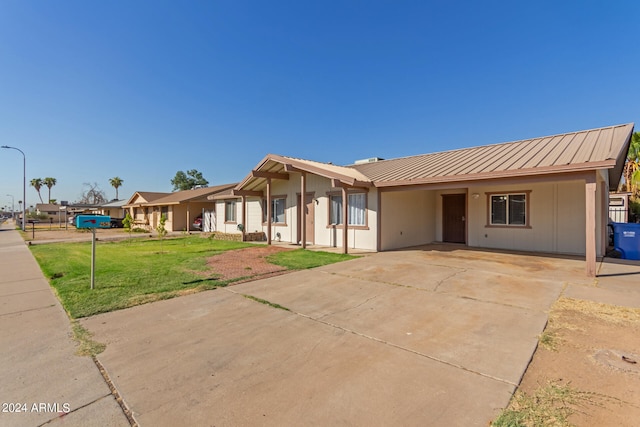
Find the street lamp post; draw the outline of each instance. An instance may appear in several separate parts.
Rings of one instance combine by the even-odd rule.
[[[23,156],[23,190],[22,219],[22,231],[25,232],[26,212],[26,157],[23,151],[15,147],[7,146],[5,145],[0,148],[9,149],[13,149],[19,151]]]
[[[15,221],[15,199],[13,195],[8,194],[6,195],[12,198],[12,211],[11,209],[12,214],[11,219]]]

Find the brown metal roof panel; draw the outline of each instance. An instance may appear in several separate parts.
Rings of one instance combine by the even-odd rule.
[[[543,138],[539,138],[518,142],[520,146],[520,155],[517,160],[510,165],[506,170],[515,170],[527,168],[530,168],[534,162],[533,158],[541,151],[548,150],[546,148],[551,141],[552,137],[547,137]]]
[[[566,164],[562,158],[563,154],[572,143],[576,135],[577,134],[566,134],[554,138],[553,145],[550,150],[545,157],[540,160],[538,166],[541,167]]]
[[[579,132],[575,134],[574,133],[573,137],[562,152],[558,157],[558,164],[572,164],[576,156],[579,151],[581,146],[584,142],[588,135],[588,132]]]
[[[462,161],[464,155],[463,150],[454,150],[456,151],[443,152],[437,163],[431,168],[427,171],[425,171],[424,177],[443,176],[447,176],[455,166],[457,162]]]
[[[592,154],[594,150],[596,144],[601,134],[602,129],[598,129],[593,131],[589,131],[582,143],[579,150],[576,154],[573,160],[572,164],[586,163],[592,158]]]
[[[503,157],[513,149],[509,144],[498,144],[500,145],[486,146],[487,149],[477,153],[470,153],[469,160],[465,166],[465,167],[460,170],[456,171],[456,175],[470,173],[477,173],[483,171],[490,171],[495,169],[496,163],[500,162]]]
[[[614,131],[613,127],[608,129],[604,129],[600,137],[595,145],[591,155],[590,161],[599,161],[607,159],[611,150],[612,143],[614,135]]]
[[[548,138],[535,150],[533,150],[528,147],[527,154],[527,161],[519,168],[524,169],[540,167],[543,161],[548,158],[550,154],[562,138],[563,136],[559,135]]]

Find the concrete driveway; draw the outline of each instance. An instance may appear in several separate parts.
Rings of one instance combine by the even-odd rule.
[[[98,357],[140,425],[486,425],[508,402],[528,364],[547,319],[546,311],[568,283],[587,284],[583,261],[526,255],[517,255],[430,246],[403,251],[379,253],[341,263],[95,316],[81,321],[108,349]],[[287,311],[265,303],[279,304]]]

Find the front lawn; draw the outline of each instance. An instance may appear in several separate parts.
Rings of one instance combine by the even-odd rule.
[[[98,242],[96,252],[95,290],[90,289],[91,243],[67,243],[36,245],[30,247],[43,272],[55,290],[63,305],[73,319],[111,311],[209,289],[213,289],[252,276],[249,270],[246,276],[223,280],[207,267],[207,259],[224,251],[252,247],[249,243],[220,241],[191,236],[176,239],[112,242]],[[296,250],[284,252],[268,257],[269,262],[291,269],[309,268],[352,258],[337,254]]]

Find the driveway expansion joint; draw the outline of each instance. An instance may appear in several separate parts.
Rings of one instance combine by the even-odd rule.
[[[477,375],[512,386],[512,387],[517,388],[518,384],[511,381],[488,374],[470,369],[458,364],[450,362],[440,358],[433,356],[390,342],[365,334],[326,321],[319,318],[315,318],[305,314],[294,311],[291,312],[295,314],[308,319],[361,337],[367,339],[404,351],[429,359],[433,361]]]
[[[42,307],[37,307],[29,309],[21,310],[13,312],[5,313],[0,314],[0,317],[12,315],[25,313],[28,312],[37,311],[54,307],[56,307],[56,304],[49,304],[51,305],[40,306]]]
[[[61,413],[61,414],[55,417],[50,419],[43,423],[38,425],[38,427],[42,427],[56,420],[57,419],[62,419],[70,414],[74,413],[95,403],[103,399],[111,396],[110,392],[109,394],[103,395],[93,400],[70,411],[65,413]]]

